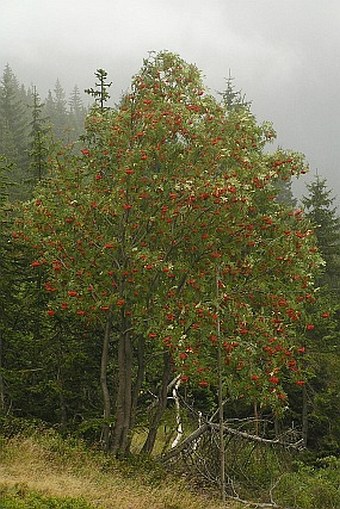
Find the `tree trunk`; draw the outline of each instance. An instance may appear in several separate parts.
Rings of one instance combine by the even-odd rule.
[[[104,337],[103,341],[101,361],[100,376],[100,380],[102,392],[103,400],[103,416],[102,439],[103,447],[105,451],[109,451],[110,441],[110,425],[109,421],[111,416],[111,404],[109,391],[107,381],[107,369],[109,354],[109,346],[111,330],[111,315],[107,320],[105,327]]]
[[[137,408],[138,406],[138,399],[141,389],[145,374],[144,346],[144,337],[140,336],[137,343],[137,361],[138,365],[136,378],[132,392],[131,416],[130,421],[130,427],[132,431],[135,425]],[[130,439],[129,450],[131,443],[131,435]]]
[[[131,424],[132,392],[132,348],[130,334],[127,327],[124,332],[120,334],[118,349],[118,371],[119,381],[116,406],[116,419],[111,449],[114,455],[121,457],[125,456],[129,453]]]
[[[302,391],[302,435],[303,445],[306,449],[308,442],[308,396],[307,389],[306,385],[304,385]]]
[[[4,381],[2,373],[3,365],[3,346],[2,333],[0,329],[0,414],[6,413],[5,412],[5,392]]]
[[[160,422],[166,408],[167,402],[168,385],[170,380],[171,372],[170,354],[166,351],[163,356],[164,362],[162,381],[158,402],[155,413],[152,418],[150,423],[148,435],[144,444],[141,451],[142,454],[151,454],[154,446]]]
[[[67,424],[67,411],[66,404],[64,396],[64,382],[62,373],[62,369],[59,365],[57,368],[56,381],[58,389],[59,406],[60,412],[60,420],[61,426],[64,430],[65,429]]]

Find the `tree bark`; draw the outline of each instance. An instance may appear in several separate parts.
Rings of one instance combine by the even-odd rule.
[[[129,452],[130,443],[131,421],[132,397],[132,347],[130,334],[128,328],[120,334],[118,349],[118,372],[119,380],[116,407],[116,419],[111,449],[112,453],[118,457],[125,457]]]
[[[141,454],[151,454],[156,440],[157,433],[161,419],[163,415],[166,408],[167,402],[168,385],[170,380],[171,373],[171,369],[170,356],[168,352],[164,352],[163,358],[164,360],[162,383],[160,390],[158,402],[157,406],[150,423],[149,430],[146,440],[141,450]]]
[[[111,403],[109,391],[107,381],[107,370],[109,354],[109,347],[111,331],[111,316],[109,316],[106,323],[105,327],[102,351],[100,373],[100,380],[102,392],[103,402],[103,418],[102,437],[103,447],[106,452],[109,450],[110,442],[110,426],[109,421],[111,417]]]
[[[133,430],[135,425],[137,409],[138,405],[138,399],[141,389],[145,374],[144,344],[144,338],[139,335],[137,343],[137,363],[138,363],[136,379],[133,386],[132,395],[131,413],[130,426],[131,430]],[[130,441],[129,450],[131,443],[131,435],[130,437]]]
[[[58,390],[59,405],[60,413],[60,423],[62,428],[66,428],[67,422],[67,411],[65,399],[64,394],[64,382],[62,373],[62,369],[59,365],[57,368],[56,378]]]
[[[307,389],[306,385],[304,385],[302,391],[302,433],[303,445],[306,449],[307,448],[308,440],[308,396]]]
[[[5,412],[5,390],[4,381],[2,373],[3,365],[3,346],[2,333],[0,329],[0,414]]]

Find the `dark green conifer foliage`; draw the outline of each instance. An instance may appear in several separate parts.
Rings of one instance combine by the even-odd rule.
[[[49,142],[48,137],[49,129],[46,125],[46,118],[42,117],[44,104],[40,100],[36,87],[33,87],[33,91],[32,95],[33,103],[31,109],[32,115],[32,119],[30,123],[31,130],[30,135],[30,148],[29,152],[30,158],[30,167],[33,184],[42,179],[46,175],[47,169],[47,161],[49,150]]]
[[[306,211],[306,215],[314,225],[320,251],[326,263],[325,270],[321,282],[327,284],[332,292],[340,293],[340,219],[337,213],[336,207],[334,204],[335,198],[332,194],[332,190],[328,189],[326,179],[318,176],[307,187],[309,194],[303,197],[302,202]]]
[[[10,266],[10,262],[8,254],[8,245],[6,232],[8,228],[8,213],[7,206],[9,183],[8,175],[11,170],[11,166],[4,156],[0,155],[0,415],[5,413],[7,404],[6,399],[6,386],[4,360],[4,343],[7,336],[8,328],[8,315],[7,311],[10,299],[11,293],[12,282]]]
[[[0,86],[0,154],[4,155],[9,161],[13,163],[11,171],[11,179],[15,184],[10,191],[13,198],[21,198],[21,184],[26,175],[28,163],[27,144],[27,134],[28,122],[26,106],[23,99],[26,95],[23,88],[20,88],[17,79],[9,65],[7,64],[4,70]]]
[[[318,241],[318,246],[325,261],[325,267],[319,278],[320,292],[319,301],[323,312],[334,311],[333,320],[329,325],[325,323],[321,313],[314,318],[317,328],[311,335],[311,343],[310,368],[314,375],[305,389],[308,409],[309,446],[320,454],[338,454],[340,450],[340,384],[340,309],[339,301],[340,293],[340,221],[335,204],[335,198],[327,185],[326,179],[318,176],[307,186],[308,195],[303,197],[302,201],[306,214],[315,230]]]
[[[107,89],[112,85],[112,82],[108,82],[106,81],[108,74],[104,69],[98,69],[95,73],[95,75],[98,80],[95,84],[95,89],[93,88],[85,89],[85,92],[93,97],[96,103],[102,111],[107,108],[104,104],[109,100],[110,96]]]

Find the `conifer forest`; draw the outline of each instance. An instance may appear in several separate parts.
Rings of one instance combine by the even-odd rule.
[[[112,107],[110,97],[115,78],[100,68],[88,77],[89,89],[65,92],[59,79],[44,98],[35,85],[21,84],[10,64],[1,69],[0,94],[0,439],[5,449],[16,437],[53,436],[56,443],[78,443],[91,455],[95,450],[113,470],[148,472],[149,479],[171,475],[184,481],[196,493],[207,493],[216,499],[216,507],[269,507],[291,509],[328,509],[340,507],[340,221],[334,193],[321,173],[310,180],[301,199],[293,195],[292,182],[309,171],[303,154],[275,146],[275,127],[268,121],[259,124],[246,97],[238,91],[232,78],[227,79],[224,92],[213,94],[206,88],[200,70],[176,54],[164,51],[147,56],[117,104]],[[0,508],[64,508],[38,496],[25,507],[4,490],[2,506],[0,474]],[[64,505],[71,509],[110,506],[78,501],[79,505]],[[172,509],[184,507],[178,503],[157,506]]]

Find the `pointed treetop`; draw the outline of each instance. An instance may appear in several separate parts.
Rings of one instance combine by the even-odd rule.
[[[105,104],[108,100],[110,96],[107,90],[112,84],[112,82],[108,82],[106,81],[108,74],[105,70],[100,68],[95,73],[95,75],[98,80],[95,84],[96,89],[93,88],[85,89],[84,92],[94,97],[95,102],[99,105],[100,111],[106,109]]]
[[[235,90],[234,79],[232,76],[230,68],[228,78],[225,79],[226,83],[226,87],[224,91],[219,93],[222,97],[224,104],[230,109],[234,109],[242,107],[243,108],[249,108],[252,102],[246,101],[246,95],[242,94],[241,90]]]

